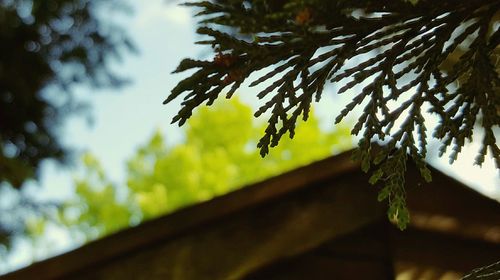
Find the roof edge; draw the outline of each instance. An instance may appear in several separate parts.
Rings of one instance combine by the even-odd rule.
[[[123,230],[91,242],[73,250],[33,264],[27,267],[0,276],[0,279],[24,279],[22,275],[43,275],[48,279],[59,278],[90,266],[98,264],[156,242],[171,239],[194,227],[205,224],[246,208],[277,198],[288,193],[303,189],[316,183],[357,169],[360,165],[349,158],[352,151],[348,151],[281,174],[263,181],[248,185],[227,194],[219,196],[207,201],[182,208],[174,212]],[[135,237],[141,234],[141,238]]]

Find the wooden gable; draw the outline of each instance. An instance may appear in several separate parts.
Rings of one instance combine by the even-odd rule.
[[[200,204],[189,207],[90,243],[78,249],[6,275],[0,279],[333,279],[352,279],[352,272],[363,279],[393,279],[396,274],[426,273],[429,269],[437,273],[463,274],[471,269],[500,259],[500,203],[485,197],[437,171],[433,172],[433,184],[423,184],[417,171],[410,165],[407,177],[409,207],[413,214],[411,227],[402,233],[386,221],[385,204],[376,202],[377,188],[368,184],[368,177],[349,158],[349,152],[320,161]]]

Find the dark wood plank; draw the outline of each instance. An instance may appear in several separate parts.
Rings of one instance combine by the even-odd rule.
[[[394,231],[392,235],[394,255],[395,261],[400,261],[406,263],[411,263],[418,267],[435,267],[444,270],[456,271],[466,273],[475,268],[500,260],[500,244],[496,243],[487,242],[480,240],[464,238],[442,233],[432,232],[411,228],[403,232]]]
[[[262,279],[271,280],[282,280],[336,279],[340,280],[363,279],[383,280],[390,279],[394,279],[393,260],[390,245],[390,226],[384,218],[382,220],[363,228],[325,243],[313,250],[304,254],[290,258],[283,259],[278,262],[254,272],[244,280]]]

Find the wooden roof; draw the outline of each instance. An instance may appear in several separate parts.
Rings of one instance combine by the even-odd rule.
[[[144,267],[148,274],[143,275],[143,279],[152,279],[156,275],[170,275],[171,279],[238,279],[276,261],[303,253],[337,237],[342,236],[385,218],[385,204],[376,202],[376,188],[367,184],[367,176],[359,170],[359,166],[350,160],[348,152],[331,157],[249,186],[212,200],[182,209],[174,213],[155,219],[87,244],[73,251],[34,264],[26,268],[4,275],[0,279],[87,279],[89,274],[94,279],[133,279],[134,267]],[[491,244],[500,244],[500,203],[488,198],[434,169],[432,184],[422,184],[417,170],[410,165],[407,176],[408,201],[413,223],[409,233],[428,232]],[[183,268],[190,267],[189,271]]]

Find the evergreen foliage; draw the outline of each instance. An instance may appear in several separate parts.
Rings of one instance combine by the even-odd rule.
[[[172,123],[184,124],[191,116],[194,109],[204,103],[211,105],[224,90],[228,99],[254,72],[264,69],[268,72],[253,79],[249,86],[267,85],[257,96],[264,101],[254,116],[269,113],[268,126],[258,144],[262,156],[268,154],[270,147],[276,146],[284,134],[294,137],[296,123],[299,118],[307,120],[312,102],[318,102],[327,83],[340,85],[337,92],[351,94],[353,99],[337,116],[335,122],[340,122],[356,107],[363,105],[364,109],[351,133],[360,136],[359,148],[352,157],[360,161],[364,171],[374,168],[370,183],[383,181],[385,185],[380,192],[379,199],[389,201],[388,217],[397,221],[400,228],[405,228],[410,219],[405,204],[404,174],[407,157],[415,161],[426,181],[432,180],[425,162],[428,134],[424,117],[426,110],[438,116],[440,121],[432,135],[442,141],[440,156],[450,150],[450,162],[454,161],[467,141],[472,141],[474,127],[478,124],[484,131],[481,148],[476,159],[476,164],[481,165],[489,152],[500,169],[500,151],[494,131],[500,123],[499,30],[500,0],[447,0],[443,1],[357,0],[250,0],[246,1],[220,0],[215,2],[202,1],[185,4],[201,9],[197,15],[201,17],[198,33],[209,38],[198,43],[212,46],[215,58],[207,60],[184,59],[174,73],[195,70],[193,74],[178,83],[164,103],[183,97],[182,106]],[[383,141],[383,150],[373,154],[372,148],[374,140]]]

